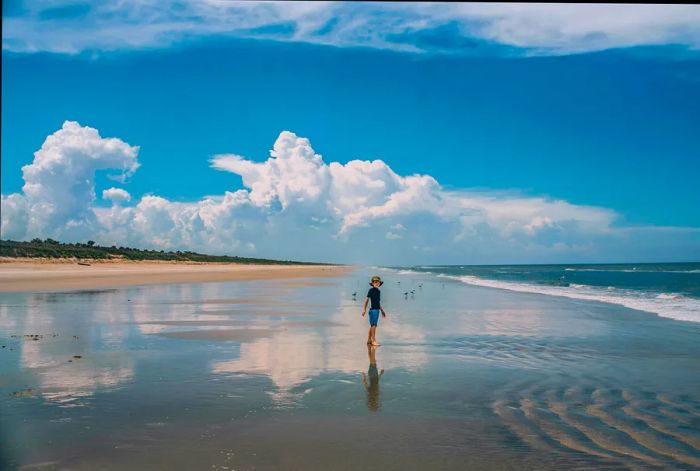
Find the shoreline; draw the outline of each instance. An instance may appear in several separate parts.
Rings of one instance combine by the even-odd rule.
[[[484,274],[454,274],[403,269],[385,268],[399,275],[408,275],[429,274],[437,278],[461,284],[465,286],[486,288],[486,289],[560,298],[620,306],[676,321],[700,323],[700,297],[674,291],[671,287],[660,285],[656,288],[651,287],[636,290],[621,286],[601,286],[582,282],[559,285],[539,283],[535,280],[524,279],[500,279]]]
[[[106,260],[79,260],[90,265],[79,265],[76,259],[11,259],[3,256],[0,260],[0,292],[38,292],[88,289],[160,284],[194,283],[265,279],[280,279],[342,276],[354,268],[348,265],[296,265],[240,264],[221,262],[142,261]]]

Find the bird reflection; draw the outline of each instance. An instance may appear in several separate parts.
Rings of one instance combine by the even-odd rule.
[[[376,346],[368,345],[369,367],[367,373],[362,372],[362,381],[367,393],[367,405],[368,409],[374,412],[378,411],[380,407],[380,395],[379,382],[380,378],[384,373],[384,369],[378,370],[376,363]]]

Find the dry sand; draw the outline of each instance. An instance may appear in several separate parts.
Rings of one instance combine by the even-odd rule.
[[[0,261],[0,292],[52,291],[63,290],[80,290],[135,285],[181,283],[215,282],[241,280],[306,278],[311,277],[331,277],[340,276],[351,270],[351,266],[297,265],[258,265],[178,262],[98,261],[91,261],[89,266],[79,264],[74,260],[67,259],[57,260],[12,259],[3,257]]]

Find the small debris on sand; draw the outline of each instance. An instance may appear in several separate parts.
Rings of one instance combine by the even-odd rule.
[[[14,397],[30,397],[36,394],[32,388],[27,389],[13,392],[10,394]]]
[[[82,355],[73,355],[73,358],[77,359],[81,359],[82,357]]]

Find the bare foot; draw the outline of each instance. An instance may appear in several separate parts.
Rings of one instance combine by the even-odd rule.
[[[374,341],[370,344],[373,346],[380,346],[381,344],[376,341]]]

